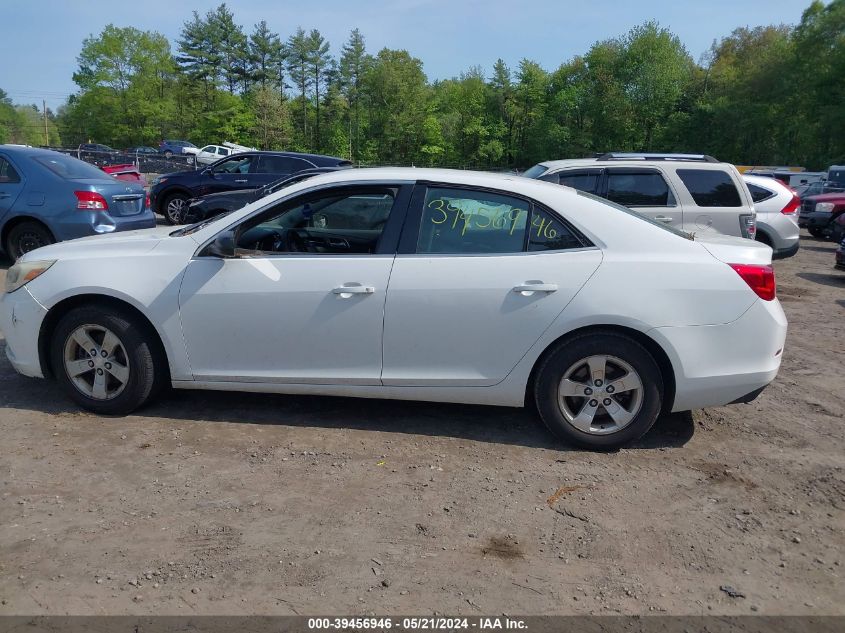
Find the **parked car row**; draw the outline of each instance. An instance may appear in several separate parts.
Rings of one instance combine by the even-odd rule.
[[[189,200],[217,192],[258,188],[305,169],[324,167],[348,167],[352,165],[351,161],[336,157],[288,152],[268,152],[248,151],[238,153],[221,159],[203,170],[163,174],[153,181],[151,191],[151,203],[154,211],[162,215],[168,223],[175,224],[183,223]]]

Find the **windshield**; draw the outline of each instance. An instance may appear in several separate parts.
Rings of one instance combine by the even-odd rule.
[[[46,167],[55,174],[62,178],[74,180],[79,179],[106,179],[111,177],[99,169],[85,162],[63,154],[55,153],[57,154],[33,156],[33,159],[38,163]]]
[[[528,178],[537,178],[547,171],[548,171],[548,167],[541,164],[537,164],[524,172],[521,175]]]
[[[634,210],[619,204],[581,190],[575,190],[578,195],[599,202],[637,218],[666,231],[689,240],[694,240],[694,235],[657,221]]]

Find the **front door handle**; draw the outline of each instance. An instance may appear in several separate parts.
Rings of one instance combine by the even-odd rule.
[[[10,194],[6,193],[0,193],[0,199],[2,199],[10,197]]]
[[[249,181],[246,179],[238,179],[234,180],[235,183],[244,184],[242,183],[246,183]]]
[[[342,298],[348,298],[356,294],[363,294],[367,295],[375,293],[375,288],[370,286],[364,286],[358,283],[349,283],[332,289],[332,293],[338,295]]]
[[[659,215],[654,217],[654,219],[658,221],[665,222],[672,222],[673,218],[667,216]]]
[[[513,287],[514,292],[525,294],[535,292],[552,293],[558,290],[558,284],[548,284],[540,282],[527,282],[523,284]]]

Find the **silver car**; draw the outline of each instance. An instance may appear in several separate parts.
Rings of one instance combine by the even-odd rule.
[[[801,204],[800,199],[794,191],[776,179],[767,177],[743,175],[756,209],[757,228],[756,239],[773,248],[773,259],[786,258],[795,255],[799,249],[799,239],[798,214]]]

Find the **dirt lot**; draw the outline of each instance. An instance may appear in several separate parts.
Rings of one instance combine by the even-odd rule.
[[[797,257],[776,264],[782,302],[791,323],[783,366],[777,381],[754,403],[663,418],[638,446],[606,455],[561,448],[529,413],[510,409],[329,398],[177,392],[137,416],[104,420],[79,411],[49,383],[18,377],[2,355],[0,375],[0,614],[289,614],[366,613],[537,614],[648,613],[697,614],[844,614],[845,471],[843,310],[845,306],[845,274],[832,269],[834,245],[806,238]]]

